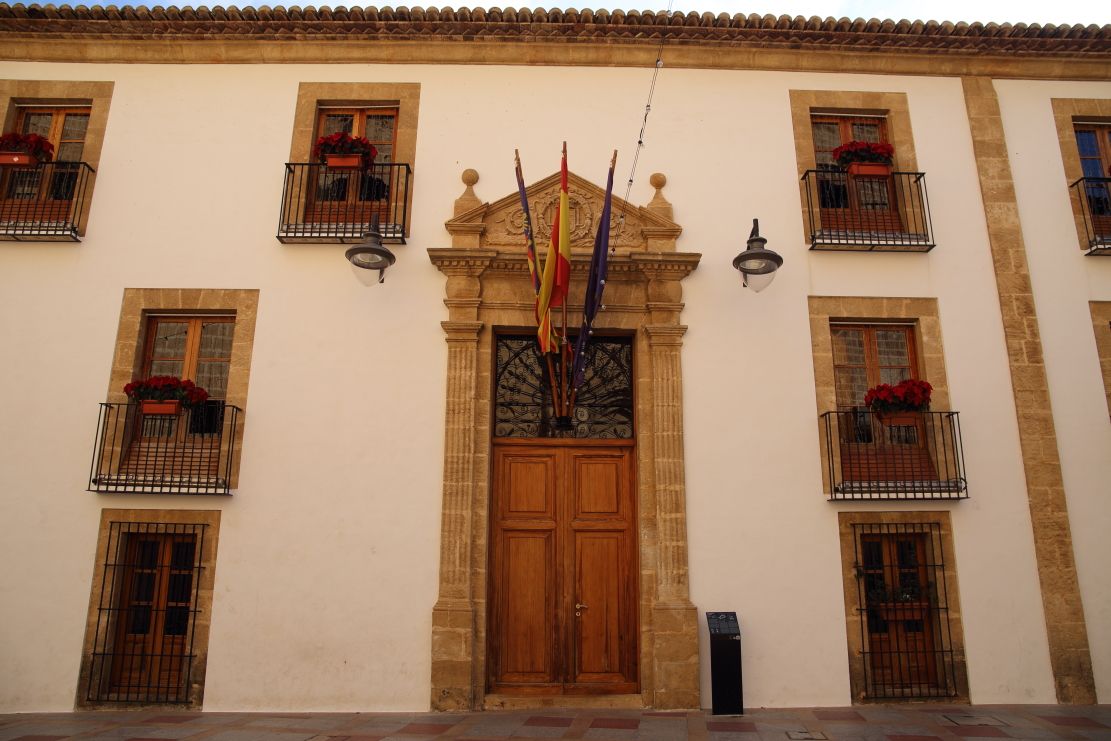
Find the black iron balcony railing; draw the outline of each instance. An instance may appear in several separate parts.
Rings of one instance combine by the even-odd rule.
[[[1111,255],[1111,178],[1087,177],[1076,181],[1070,186],[1076,193],[1080,203],[1081,218],[1087,240],[1087,255]]]
[[[854,410],[822,413],[824,441],[828,464],[828,476],[832,500],[897,500],[964,499],[968,494],[958,413],[950,411],[900,413],[894,416]]]
[[[935,246],[925,182],[925,172],[894,172],[885,176],[854,176],[841,169],[806,170],[803,176],[811,250],[842,251],[927,252]]]
[[[362,241],[376,219],[384,242],[405,243],[411,169],[407,163],[377,163],[366,169],[339,169],[316,163],[287,163],[277,238],[284,243],[327,242],[353,243]]]
[[[0,239],[22,241],[79,241],[78,225],[95,172],[88,164],[81,162],[49,162],[35,165],[0,167]]]
[[[95,492],[112,493],[229,494],[238,443],[236,435],[240,408],[220,401],[210,401],[191,409],[183,409],[179,414],[145,414],[138,403],[101,403],[88,489]]]

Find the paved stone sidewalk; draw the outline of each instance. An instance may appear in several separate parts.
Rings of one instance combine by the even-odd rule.
[[[160,741],[186,739],[193,741],[419,741],[426,739],[504,740],[513,738],[732,741],[780,741],[818,739],[846,741],[952,741],[969,738],[1064,739],[1111,739],[1111,706],[999,706],[871,705],[836,709],[754,709],[742,716],[714,716],[706,712],[673,712],[554,709],[457,714],[401,713],[200,713],[156,711],[0,715],[0,741],[59,741],[70,738],[85,741]]]

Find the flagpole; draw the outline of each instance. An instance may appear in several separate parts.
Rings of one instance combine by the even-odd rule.
[[[567,388],[566,384],[567,376],[567,305],[569,297],[569,289],[568,295],[564,296],[562,304],[562,333],[559,346],[561,362],[560,367],[560,382],[561,412],[560,416],[566,417],[570,415],[567,406]],[[565,139],[562,144],[562,157],[564,162],[566,162],[567,152],[567,145]]]

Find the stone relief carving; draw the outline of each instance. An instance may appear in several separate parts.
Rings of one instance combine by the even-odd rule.
[[[523,243],[523,228],[524,214],[517,195],[513,194],[481,209],[474,209],[467,213],[460,213],[446,225],[451,232],[455,228],[472,230],[481,224],[481,243],[487,247],[520,247]],[[611,215],[611,246],[642,250],[646,243],[645,230],[661,230],[674,238],[682,230],[669,219],[628,203],[615,195]],[[572,173],[569,178],[570,233],[573,250],[591,250],[598,226],[604,193],[602,189]],[[533,231],[538,248],[545,249],[548,245],[559,201],[558,176],[550,176],[527,188]],[[465,208],[478,200],[471,198]],[[476,172],[472,180],[478,181]]]

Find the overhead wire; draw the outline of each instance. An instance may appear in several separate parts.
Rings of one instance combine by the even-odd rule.
[[[617,229],[611,235],[610,251],[611,255],[615,253],[617,244],[626,223],[626,213],[640,155],[645,145],[644,140],[653,99],[659,73],[663,66],[663,53],[665,44],[666,34],[661,32],[660,39],[644,112],[628,179]],[[665,26],[672,16],[674,0],[669,0],[665,16]]]

